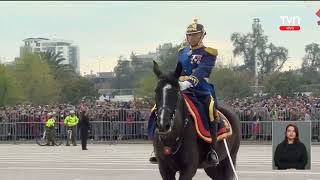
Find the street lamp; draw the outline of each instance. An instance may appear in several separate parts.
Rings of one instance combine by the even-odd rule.
[[[260,31],[261,27],[260,20],[259,18],[255,18],[254,17],[252,26],[253,32],[253,48],[254,54],[253,56],[254,60],[254,64],[255,80],[255,91],[257,94],[258,90],[258,73],[257,56],[256,47],[257,47],[259,35],[260,35]]]
[[[100,77],[100,68],[101,56],[98,56],[98,60],[99,68],[99,74],[98,72],[99,75],[99,79]]]

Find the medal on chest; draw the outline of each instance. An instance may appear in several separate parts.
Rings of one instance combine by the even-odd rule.
[[[195,64],[200,64],[201,58],[202,60],[202,55],[191,55],[191,56],[190,60],[191,64],[197,63]]]

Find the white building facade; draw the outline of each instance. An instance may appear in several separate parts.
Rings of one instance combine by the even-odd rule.
[[[24,44],[25,45],[20,48],[20,57],[25,51],[34,52],[45,52],[50,51],[56,53],[61,53],[61,56],[66,59],[61,63],[65,64],[69,64],[73,66],[76,73],[80,74],[80,66],[79,51],[79,47],[75,45],[70,41],[53,39],[41,38],[28,38],[23,40]]]

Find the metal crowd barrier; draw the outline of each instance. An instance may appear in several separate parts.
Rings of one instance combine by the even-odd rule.
[[[90,123],[89,136],[88,141],[94,143],[98,143],[111,142],[120,143],[125,141],[128,142],[149,142],[147,129],[148,123],[147,121],[124,122],[118,121],[91,121]],[[28,142],[34,142],[36,137],[40,136],[44,130],[44,123],[40,122],[18,122],[14,123],[0,123],[0,142],[13,142],[17,143]],[[243,142],[258,143],[271,143],[272,137],[272,121],[241,121],[241,137]],[[315,121],[311,121],[312,140],[313,144],[320,144],[320,121],[319,120]],[[66,127],[61,123],[57,123],[55,127],[57,128],[57,132],[65,141],[67,135],[66,131]],[[77,140],[80,140],[80,128],[77,128]]]
[[[267,108],[262,108],[258,107],[260,108],[250,108],[249,111],[242,109],[237,109],[239,108],[234,109],[235,113],[239,116],[240,121],[254,121],[254,118],[259,118],[261,122],[262,121],[278,121],[276,120],[283,121],[296,121],[300,120],[304,118],[303,110],[295,110],[291,109],[287,110],[281,110],[273,111],[269,112]],[[320,108],[311,108],[311,109],[308,113],[311,119],[320,119]],[[252,114],[250,113],[252,110]]]

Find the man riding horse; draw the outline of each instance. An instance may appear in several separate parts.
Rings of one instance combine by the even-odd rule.
[[[215,166],[219,164],[219,159],[215,149],[216,148],[218,123],[220,118],[218,114],[216,97],[214,87],[208,80],[213,69],[215,65],[217,54],[218,54],[216,49],[204,46],[203,41],[202,41],[206,33],[202,24],[198,24],[196,19],[194,19],[194,22],[187,27],[186,33],[186,37],[189,47],[179,48],[178,60],[182,65],[183,70],[179,79],[180,90],[182,91],[189,90],[193,93],[197,100],[203,105],[205,109],[204,111],[208,117],[209,123],[210,132],[212,140],[211,146],[209,151],[207,155],[207,160],[208,164]],[[155,163],[157,159],[154,157],[150,157],[150,162]]]

